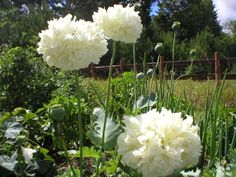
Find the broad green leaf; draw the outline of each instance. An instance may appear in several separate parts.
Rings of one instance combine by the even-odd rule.
[[[37,160],[33,162],[28,165],[25,171],[28,175],[39,176],[55,176],[55,167],[53,162],[46,160]]]
[[[152,92],[149,96],[145,96],[144,98],[144,96],[140,96],[137,101],[137,107],[138,109],[142,109],[147,107],[151,107],[155,105],[157,103],[157,99],[155,94],[153,93]]]
[[[226,170],[226,176],[229,177],[235,177],[236,175],[236,147],[233,151],[232,149],[229,154],[230,164],[229,164],[227,169]]]
[[[45,148],[40,147],[39,150],[39,152],[43,154],[44,155],[44,159],[47,160],[52,161],[50,162],[55,162],[55,160],[49,155],[48,154],[49,151]]]
[[[8,112],[3,112],[2,114],[1,112],[0,119],[0,124],[1,124],[11,117],[11,114]]]
[[[114,175],[116,173],[119,163],[119,158],[117,155],[115,159],[110,159],[110,160],[105,162],[104,167],[100,169],[100,172],[104,172],[110,176],[110,175]]]
[[[93,128],[87,132],[89,133],[87,134],[91,142],[96,146],[100,146],[102,143],[103,125],[104,127],[105,114],[104,110],[103,110],[99,108],[95,108],[93,114],[96,120],[93,124]],[[113,119],[108,117],[107,120],[105,130],[104,145],[104,149],[106,150],[110,150],[116,145],[116,141],[118,136],[121,132],[121,128],[118,124],[113,121]]]
[[[0,166],[10,171],[14,172],[15,170],[15,168],[18,163],[17,158],[17,154],[15,153],[13,153],[11,157],[5,155],[1,155],[0,158]]]
[[[12,119],[10,119],[4,122],[4,126],[5,132],[4,137],[8,139],[16,139],[17,137],[23,129],[22,125],[20,123],[16,122]]]
[[[25,120],[23,121],[27,121],[36,117],[37,117],[37,115],[31,112],[25,114],[23,119]]]

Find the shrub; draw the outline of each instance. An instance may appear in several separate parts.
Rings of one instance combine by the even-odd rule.
[[[54,80],[54,75],[52,71],[45,65],[43,61],[38,55],[35,49],[31,47],[27,48],[16,47],[11,49],[5,48],[2,52],[0,56],[0,105],[1,109],[10,110],[16,107],[23,107],[34,110],[42,106],[43,103],[47,102],[51,97],[51,93],[56,87],[56,83]]]

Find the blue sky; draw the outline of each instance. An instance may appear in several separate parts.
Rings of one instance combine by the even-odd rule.
[[[215,5],[216,10],[218,14],[218,19],[221,25],[223,25],[226,21],[231,20],[236,20],[236,0],[213,0],[213,2]],[[155,14],[155,11],[157,11],[157,6],[155,2],[152,7],[151,6],[152,10],[151,15]]]
[[[218,15],[218,19],[223,26],[224,22],[228,21],[229,20],[236,20],[236,0],[213,0],[214,4],[215,4]]]

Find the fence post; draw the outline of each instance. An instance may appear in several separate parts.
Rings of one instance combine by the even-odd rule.
[[[122,74],[124,71],[124,59],[122,57],[120,60],[120,73]]]
[[[220,53],[219,52],[215,52],[215,80],[218,84],[219,83],[221,79],[221,75],[220,60]]]
[[[93,62],[90,64],[90,76],[96,78],[95,65]]]
[[[161,81],[163,79],[164,71],[164,57],[162,56],[160,56],[159,67],[159,77]]]

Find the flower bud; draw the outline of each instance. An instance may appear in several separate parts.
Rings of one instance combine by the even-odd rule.
[[[59,121],[63,120],[63,119],[65,116],[65,109],[61,106],[63,105],[58,104],[57,105],[53,105],[50,109],[49,112],[49,116],[54,120]]]
[[[163,43],[157,43],[155,47],[155,51],[160,54],[162,54],[164,50],[164,48]]]
[[[140,80],[144,78],[144,73],[141,72],[136,75],[136,79]]]
[[[147,72],[148,77],[149,76],[152,76],[153,73],[153,69],[151,68],[149,68]]]
[[[179,31],[180,27],[180,22],[174,22],[172,26],[172,28],[175,32],[178,31]]]
[[[190,54],[191,58],[192,57],[196,56],[197,52],[196,49],[191,49]]]

